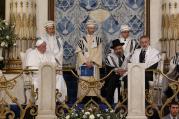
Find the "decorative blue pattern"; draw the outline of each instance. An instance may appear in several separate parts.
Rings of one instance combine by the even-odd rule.
[[[85,18],[82,22],[80,26],[80,31],[83,31],[81,32],[86,33],[86,24],[89,19],[89,16],[85,16]]]
[[[120,26],[123,24],[127,24],[131,27],[132,27],[133,32],[132,33],[133,37],[137,39],[144,33],[144,0],[56,0],[55,16],[56,16],[56,26],[57,33],[61,36],[64,41],[64,64],[75,65],[75,54],[74,54],[77,42],[80,38],[81,37],[86,34],[86,23],[89,18],[90,20],[89,15],[90,11],[94,11],[99,9],[103,9],[108,11],[110,15],[106,20],[101,23],[97,22],[96,34],[103,39],[103,47],[105,50],[105,56],[107,52],[108,53],[111,40],[118,38],[120,33]]]
[[[104,7],[108,8],[108,10],[111,10],[109,11],[113,10],[118,7],[121,6],[121,2],[118,0],[102,0],[102,3]]]
[[[131,9],[136,10],[142,6],[144,6],[144,0],[126,0],[126,5],[127,3],[128,7],[133,8]]]
[[[129,22],[129,26],[131,27],[134,35],[137,35],[141,33],[142,31],[143,33],[144,26],[143,22],[135,15],[136,16],[133,16]]]
[[[97,5],[97,0],[80,0],[80,6],[85,9],[89,11],[90,10],[95,9]]]
[[[66,17],[65,16],[62,20],[57,23],[57,30],[60,34],[65,35],[67,35],[73,31],[74,31],[74,26],[72,22]]]
[[[74,5],[74,0],[56,0],[56,8],[60,9],[64,11],[68,10],[70,8]]]
[[[113,17],[109,17],[103,24],[103,28],[102,26],[103,30],[112,35],[113,34],[118,31],[119,31],[120,25],[118,22],[119,21],[116,21]]]
[[[64,48],[64,59],[66,60],[74,56],[74,52],[75,52],[74,48],[69,44],[68,43],[66,40],[64,43],[63,50]]]

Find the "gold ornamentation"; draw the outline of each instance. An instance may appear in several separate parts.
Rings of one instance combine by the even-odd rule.
[[[6,115],[8,118],[9,119],[14,119],[15,117],[15,113],[9,109],[11,108],[9,107],[7,102],[2,98],[0,101],[0,115],[1,119],[6,119]]]
[[[13,89],[16,84],[16,81],[14,80],[7,81],[7,80],[4,75],[0,77],[0,91],[6,89]]]

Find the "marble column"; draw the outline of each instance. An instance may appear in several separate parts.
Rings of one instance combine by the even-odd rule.
[[[45,26],[45,24],[48,20],[48,0],[36,0],[37,6],[37,15],[36,19],[37,23],[37,31],[36,35],[39,36],[45,33],[44,24]]]
[[[145,68],[144,64],[134,64],[130,63],[129,65],[128,63],[128,114],[127,119],[147,119],[147,117],[145,115]]]
[[[56,70],[55,66],[48,64],[42,64],[40,67],[40,80],[39,93],[38,97],[39,95],[38,103],[39,101],[38,110],[38,114],[37,119],[57,119],[56,115],[55,114],[55,99],[56,83]]]
[[[161,49],[161,45],[160,40],[161,36],[161,32],[162,16],[162,11],[161,7],[162,3],[163,0],[150,0],[150,37],[151,41],[150,39],[151,46],[152,46],[159,50]]]

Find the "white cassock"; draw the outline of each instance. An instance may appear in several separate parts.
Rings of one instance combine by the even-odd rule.
[[[61,70],[63,66],[63,43],[61,38],[55,35],[49,36],[51,35],[45,34],[46,35],[42,36],[42,38],[46,43],[47,52],[48,52],[52,53],[55,58],[55,59],[57,63],[57,65]],[[60,84],[58,88],[60,92],[64,92],[63,93],[64,98],[67,97],[67,88],[66,83],[63,77],[63,72],[61,71],[58,77],[59,81],[60,79]]]
[[[119,38],[121,43],[124,43],[123,48],[125,57],[127,58],[131,56],[134,52],[135,48],[136,50],[137,45],[137,41],[136,40],[131,38],[132,37],[127,37],[129,38],[125,39],[122,37]]]
[[[158,62],[159,62],[161,58],[160,53],[159,51],[154,48],[153,49],[150,45],[146,50],[145,59],[145,69],[146,69]],[[139,60],[139,56],[141,52],[142,48],[138,49],[135,50],[133,55],[132,56],[130,61],[132,62],[130,63],[140,63]]]
[[[55,65],[57,65],[56,61],[54,57],[51,53],[47,52],[46,52],[43,54],[42,54],[36,49],[33,50],[27,54],[26,66],[30,68],[31,69],[38,69],[41,64],[46,62],[51,63]],[[62,87],[67,84],[62,83],[62,80],[60,75],[57,75],[56,78],[56,88],[59,89],[59,90],[62,94],[62,98],[61,96],[60,101],[64,101],[65,99],[65,95],[63,95],[67,93],[67,90],[62,90],[61,86]],[[32,81],[34,85],[34,89],[38,88],[39,86],[39,75],[37,71],[35,72],[33,72]]]

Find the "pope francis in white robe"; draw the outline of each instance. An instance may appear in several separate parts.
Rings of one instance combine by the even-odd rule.
[[[27,54],[26,65],[29,69],[38,69],[41,64],[46,62],[51,63],[57,66],[57,64],[55,58],[52,53],[51,53],[47,51],[46,50],[46,44],[44,40],[41,39],[36,42],[36,47],[38,47],[34,49]],[[61,77],[61,75],[57,74],[56,77],[56,88],[60,90],[58,91],[62,93],[62,97],[60,97],[60,101],[65,101],[65,97],[67,93],[67,90],[66,85],[64,81]],[[34,72],[33,71],[32,81],[34,85],[34,89],[38,88],[39,86],[39,78],[38,71]]]

